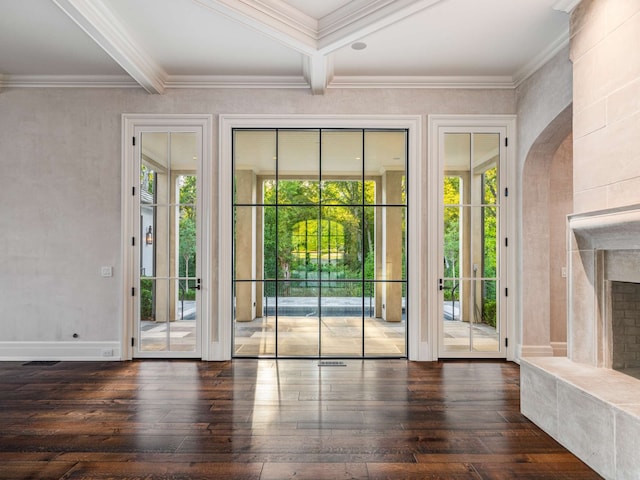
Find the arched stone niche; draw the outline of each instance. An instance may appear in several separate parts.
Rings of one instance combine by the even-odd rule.
[[[533,144],[527,155],[522,175],[522,356],[567,356],[567,251],[566,247],[567,217],[573,210],[573,164],[572,107],[570,104],[543,130]]]

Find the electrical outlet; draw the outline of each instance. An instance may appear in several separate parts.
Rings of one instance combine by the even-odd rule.
[[[113,357],[114,355],[114,350],[112,349],[103,349],[102,352],[102,356],[105,357]]]
[[[104,277],[112,277],[113,275],[113,267],[109,266],[102,266],[101,269],[101,276]]]

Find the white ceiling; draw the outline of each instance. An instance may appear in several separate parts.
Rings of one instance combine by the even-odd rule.
[[[580,0],[160,0],[2,0],[0,7],[0,87],[59,86],[135,86],[160,94],[171,88],[262,87],[305,88],[322,95],[327,88],[414,87],[514,88],[569,42],[569,12]],[[368,47],[357,51],[350,46],[355,42],[364,42]]]

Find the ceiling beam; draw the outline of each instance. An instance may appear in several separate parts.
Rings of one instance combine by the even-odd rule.
[[[167,75],[163,70],[132,38],[125,27],[107,6],[100,0],[51,0],[63,11],[81,28],[125,71],[149,93],[160,94],[164,92]]]
[[[320,95],[324,93],[333,73],[329,66],[329,54],[369,34],[386,27],[442,0],[355,0],[319,20],[309,16],[280,0],[192,0],[196,3],[222,14],[271,38],[300,53],[305,55],[304,73],[313,94]]]
[[[330,77],[329,61],[326,55],[316,54],[306,57],[304,67],[304,76],[310,87],[313,95],[321,95],[325,93]]]
[[[358,0],[349,3],[319,20],[318,41],[318,50],[326,54],[350,44],[370,34],[389,26],[443,0]]]
[[[306,55],[312,55],[317,53],[317,20],[279,0],[193,0],[193,2],[210,9],[280,42],[286,46]]]

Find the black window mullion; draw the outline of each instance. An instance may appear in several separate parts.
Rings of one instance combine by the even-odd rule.
[[[279,290],[278,265],[279,235],[279,133],[280,129],[276,129],[275,142],[276,153],[275,178],[275,231],[275,247],[274,264],[275,270],[274,288],[275,286],[274,299],[275,303],[274,308],[274,337],[274,348],[275,358],[278,358],[278,347],[279,343],[278,339],[279,327],[278,329],[279,313],[279,308],[278,304]]]
[[[366,231],[368,227],[366,223],[365,208],[365,168],[366,164],[365,139],[366,132],[363,128],[362,133],[362,139],[361,156],[362,160],[361,181],[361,187],[362,191],[361,196],[361,224],[363,228],[361,230],[361,246],[362,250],[361,255],[361,294],[362,316],[362,351],[361,355],[364,359],[366,353],[365,338],[365,292],[366,288],[365,277],[365,270],[366,256],[368,252],[365,252],[365,247]]]
[[[316,230],[316,242],[317,246],[316,257],[316,270],[318,282],[318,357],[322,358],[322,271],[321,265],[322,261],[322,233],[323,207],[322,158],[322,136],[323,130],[319,128],[318,157],[318,198],[317,217],[318,227]],[[318,258],[318,254],[320,254],[320,258]]]

